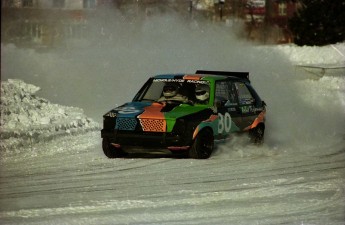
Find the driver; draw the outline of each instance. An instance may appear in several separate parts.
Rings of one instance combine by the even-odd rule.
[[[179,101],[185,103],[189,100],[188,99],[187,97],[182,95],[178,93],[179,87],[179,85],[175,83],[167,83],[163,88],[163,96],[157,100],[160,102],[163,101]]]
[[[202,85],[198,85],[195,90],[195,96],[197,100],[197,103],[202,104],[207,104],[209,99],[209,86],[204,84],[200,84]]]

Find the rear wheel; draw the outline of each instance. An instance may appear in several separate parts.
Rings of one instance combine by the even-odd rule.
[[[121,148],[117,148],[110,143],[108,139],[104,138],[103,138],[102,142],[102,146],[104,154],[109,158],[116,158],[125,156],[125,154]]]
[[[214,147],[214,139],[212,131],[209,129],[205,129],[201,131],[200,131],[195,140],[192,146],[189,151],[189,156],[190,158],[201,159],[206,159],[210,157],[213,151]]]
[[[264,132],[265,128],[264,125],[258,125],[258,126],[250,130],[249,133],[251,140],[252,143],[258,144],[262,144],[264,141]]]

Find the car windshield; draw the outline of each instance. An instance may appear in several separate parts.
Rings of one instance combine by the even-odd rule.
[[[139,93],[138,101],[145,101],[168,102],[174,102],[204,104],[208,104],[209,98],[209,92],[210,90],[208,81],[201,81],[181,79],[159,79],[155,78],[157,79],[152,79],[152,82],[147,84],[142,93]]]

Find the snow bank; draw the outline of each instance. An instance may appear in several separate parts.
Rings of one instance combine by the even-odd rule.
[[[297,65],[316,64],[320,64],[324,65],[325,64],[334,65],[345,66],[345,42],[333,45],[329,45],[320,47],[316,46],[301,46],[301,47],[294,45],[280,45],[273,47],[280,51],[288,57],[293,64]]]
[[[99,124],[88,118],[80,108],[63,106],[51,103],[47,100],[36,96],[36,92],[40,90],[40,88],[17,79],[10,79],[6,81],[1,82],[1,118],[0,123],[1,127],[1,131],[0,135],[1,139],[0,148],[6,150],[19,146],[25,146],[37,142],[50,139],[57,136],[84,132],[99,129]]]

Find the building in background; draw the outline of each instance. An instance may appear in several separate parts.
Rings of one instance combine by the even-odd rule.
[[[135,20],[140,21],[151,16],[163,14],[170,11],[176,12],[182,17],[194,20],[198,20],[201,17],[217,22],[223,22],[231,24],[238,23],[244,23],[246,28],[245,33],[246,38],[263,43],[284,43],[292,41],[292,36],[288,29],[288,19],[292,17],[298,5],[295,1],[285,0],[170,0],[164,1],[156,0],[1,0],[1,34],[2,42],[10,42],[25,46],[45,46],[49,47],[60,46],[66,44],[66,40],[77,39],[90,38],[90,35],[94,35],[95,39],[107,37],[107,29],[101,24],[95,27],[90,25],[89,21],[94,18],[103,19],[109,24],[109,19],[102,9],[112,10],[112,19],[117,16],[120,20],[125,16],[127,20]]]
[[[288,28],[288,21],[294,14],[297,10],[299,6],[298,1],[294,0],[243,0],[241,4],[245,5],[243,18],[244,18],[246,25],[246,31],[248,39],[254,40],[265,43],[287,43],[292,42],[292,35]]]
[[[278,28],[278,33],[276,39],[277,43],[289,43],[293,41],[293,36],[291,32],[288,27],[288,22],[290,18],[292,18],[297,11],[301,6],[299,2],[295,0],[277,0],[272,3],[270,15],[269,20],[270,23]]]
[[[24,45],[52,46],[60,44],[63,39],[67,37],[72,38],[80,38],[83,34],[87,18],[91,14],[99,3],[97,0],[2,0],[1,11],[1,24],[2,30],[1,35],[2,41],[9,42],[13,42],[19,45]]]

